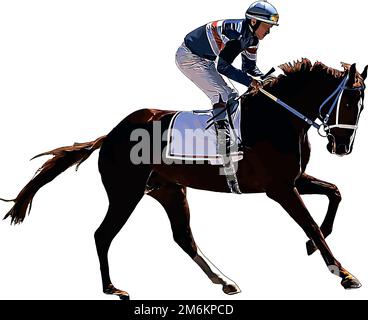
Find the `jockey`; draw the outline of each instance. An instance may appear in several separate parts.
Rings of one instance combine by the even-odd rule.
[[[235,99],[238,95],[237,91],[226,83],[222,75],[246,86],[250,85],[254,77],[262,77],[263,74],[256,65],[257,52],[259,41],[263,39],[274,25],[278,25],[279,16],[276,8],[266,1],[256,1],[247,9],[244,19],[221,20],[208,23],[187,34],[182,45],[178,49],[176,55],[176,63],[179,69],[209,97],[213,106],[217,132],[222,129],[226,136],[226,144],[230,143],[230,133],[227,116],[227,112],[222,112],[227,105],[231,110],[235,110],[239,103]],[[236,68],[231,64],[240,53],[242,58],[242,71]],[[219,145],[219,150],[227,150]]]

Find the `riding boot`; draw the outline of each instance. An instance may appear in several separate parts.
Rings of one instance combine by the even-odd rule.
[[[231,129],[230,123],[231,119],[227,118],[235,112],[239,105],[238,99],[236,101],[234,96],[228,99],[227,103],[225,103],[220,100],[220,102],[213,105],[213,113],[215,118],[214,122],[218,139],[218,150],[219,154],[227,157],[230,153],[231,148],[236,142],[232,140],[230,131]],[[228,109],[225,111],[223,110]]]
[[[223,161],[224,171],[226,178],[228,186],[231,192],[235,194],[241,194],[241,192],[236,175],[235,168],[230,153],[232,142],[231,140],[230,127],[229,123],[227,119],[227,112],[220,113],[223,108],[226,108],[226,104],[221,102],[214,105],[214,115],[217,116],[214,122],[216,130],[217,136],[217,142],[218,152],[222,157]]]
[[[217,137],[217,150],[220,155],[225,156],[229,156],[230,146],[230,138],[231,140],[229,123],[228,121],[226,107],[227,109],[227,103],[223,102],[221,98],[219,102],[213,105],[214,124],[215,126]]]
[[[230,146],[231,140],[230,129],[228,121],[224,119],[220,119],[222,120],[217,120],[215,121],[215,125],[217,137],[217,143],[218,153],[223,156],[227,156],[226,157],[230,155]]]

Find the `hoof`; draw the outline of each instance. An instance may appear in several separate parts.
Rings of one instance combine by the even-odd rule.
[[[130,298],[129,294],[125,293],[127,294],[118,295],[120,300],[127,300],[125,301],[130,300]]]
[[[235,284],[227,284],[223,285],[222,289],[224,293],[228,294],[229,295],[233,295],[241,292],[240,288],[234,283]]]
[[[130,300],[129,294],[126,291],[120,290],[116,288],[111,284],[109,286],[103,290],[104,293],[110,295],[114,295],[118,296],[121,300]]]
[[[341,285],[346,289],[348,290],[353,289],[357,289],[361,287],[362,286],[358,279],[352,276],[349,276],[347,277],[341,281]]]
[[[318,250],[318,249],[312,240],[308,240],[310,241],[307,241],[306,246],[308,256],[312,255],[314,252]]]

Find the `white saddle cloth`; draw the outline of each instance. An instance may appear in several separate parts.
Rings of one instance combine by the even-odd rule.
[[[212,110],[189,111],[177,112],[173,117],[170,123],[167,137],[168,144],[166,152],[166,157],[170,159],[185,160],[203,160],[208,161],[214,165],[223,164],[223,157],[218,153],[217,146],[217,137],[214,125],[207,129],[205,129],[208,125],[207,120],[213,117]],[[239,141],[238,136],[241,142],[241,133],[240,126],[241,112],[239,107],[237,110],[232,116],[234,126],[234,130],[231,129],[232,141]],[[242,159],[242,152],[235,150],[235,152],[231,152],[232,161],[236,162]]]

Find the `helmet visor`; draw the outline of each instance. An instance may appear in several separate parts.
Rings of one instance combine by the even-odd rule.
[[[246,17],[250,19],[253,19],[270,24],[278,26],[279,15],[278,14],[270,15],[256,14],[246,13]]]
[[[279,15],[277,14],[272,15],[270,17],[270,21],[271,21],[277,24],[279,19]]]

